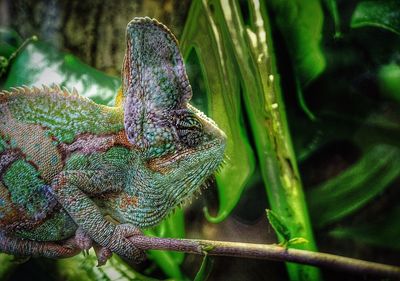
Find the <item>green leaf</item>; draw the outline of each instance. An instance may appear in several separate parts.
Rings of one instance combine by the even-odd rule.
[[[258,5],[257,1],[249,1],[250,16],[249,25],[245,25],[237,1],[211,1],[207,2],[195,1],[192,5],[181,42],[181,47],[186,59],[194,49],[199,61],[206,91],[210,115],[222,128],[228,136],[227,154],[229,161],[217,176],[220,205],[219,218],[225,218],[236,204],[245,185],[254,171],[254,161],[243,126],[241,98],[243,98],[247,117],[248,117],[257,151],[264,182],[273,208],[283,212],[285,217],[290,217],[290,229],[294,231],[295,236],[305,237],[311,241],[305,248],[315,249],[302,194],[300,183],[291,168],[295,166],[293,151],[291,150],[283,104],[279,86],[279,77],[276,72],[273,56],[271,39],[267,37],[268,19],[263,5]],[[291,264],[289,271],[294,279],[318,278],[318,272],[313,268]],[[275,147],[278,142],[279,148]]]
[[[289,229],[286,225],[284,219],[271,210],[267,209],[266,212],[268,220],[271,225],[275,231],[277,235],[283,238],[279,244],[280,245],[286,248],[291,246],[296,245],[304,244],[310,242],[306,239],[301,237],[297,237],[291,238],[292,237]]]
[[[102,104],[113,104],[115,96],[120,85],[120,79],[105,74],[83,63],[72,55],[60,52],[56,49],[45,43],[40,41],[28,45],[15,59],[12,64],[7,78],[3,88],[6,89],[13,87],[25,85],[30,86],[38,86],[56,84],[71,89],[76,88],[80,94],[92,99],[96,102]]]
[[[381,192],[395,179],[400,175],[400,149],[394,146],[383,144],[378,144],[369,149],[358,162],[338,176],[312,189],[307,193],[307,197],[314,224],[319,228],[339,220],[353,213],[365,205]]]
[[[309,240],[308,244],[295,246],[305,249],[315,250],[315,243],[313,238],[294,155],[292,150],[279,79],[276,68],[268,17],[264,5],[260,5],[258,1],[248,1],[249,17],[245,22],[241,13],[238,1],[211,1],[206,4],[198,1],[205,9],[210,22],[208,29],[215,33],[214,41],[222,47],[216,49],[216,53],[227,53],[227,55],[221,56],[219,62],[222,66],[231,64],[235,67],[234,76],[223,76],[221,81],[227,81],[229,85],[240,85],[242,89],[242,96],[255,147],[258,157],[259,165],[271,208],[284,218],[290,231],[294,237],[303,237]],[[289,274],[292,280],[319,280],[319,272],[316,268],[288,263],[287,265]],[[232,96],[232,91],[225,91],[225,96]],[[209,41],[205,40],[208,44],[206,49],[210,49]],[[211,67],[207,59],[206,68]],[[196,20],[202,20],[199,15]],[[197,33],[203,33],[199,29]]]
[[[17,37],[12,31],[8,31],[0,28],[0,78],[2,78],[7,72],[9,66],[12,61],[29,43],[33,41],[37,41],[36,35],[26,39],[21,45],[16,48],[13,44],[17,42]]]
[[[320,75],[324,71],[326,64],[325,58],[320,45],[322,34],[323,23],[324,17],[320,1],[318,0],[294,0],[290,1],[272,0],[268,2],[268,7],[273,11],[275,20],[286,43],[286,47],[292,58],[292,64],[299,79],[302,85],[306,85]]]
[[[4,27],[0,27],[0,56],[6,57],[7,58],[21,45],[23,41],[21,37],[12,29]]]
[[[393,32],[400,35],[400,1],[396,0],[382,0],[378,1],[365,1],[358,3],[351,20],[351,28],[357,28],[369,26],[382,28]]]
[[[201,266],[194,279],[194,281],[203,281],[207,280],[212,270],[214,262],[214,259],[208,255],[206,254],[203,259]]]
[[[283,237],[284,242],[286,242],[290,240],[291,238],[290,230],[288,228],[281,217],[279,217],[276,213],[271,210],[267,209],[266,212],[268,220],[271,225],[275,231],[277,235],[279,235]]]
[[[290,239],[288,242],[288,246],[290,247],[292,245],[303,244],[308,243],[310,242],[306,239],[301,237],[297,237]]]
[[[220,222],[226,218],[237,204],[247,183],[254,172],[255,166],[255,160],[245,130],[243,118],[243,110],[241,102],[241,90],[234,62],[230,58],[234,57],[229,41],[229,33],[225,30],[221,30],[217,25],[216,21],[225,21],[220,13],[211,13],[210,7],[215,4],[210,2],[207,6],[203,1],[193,1],[181,40],[181,49],[185,60],[194,56],[199,65],[199,74],[202,78],[203,91],[200,87],[194,87],[194,100],[200,101],[208,115],[220,126],[227,136],[227,145],[225,153],[227,162],[216,175],[216,179],[219,197],[219,208],[217,216],[211,216],[206,210],[205,214],[208,221],[216,223]]]

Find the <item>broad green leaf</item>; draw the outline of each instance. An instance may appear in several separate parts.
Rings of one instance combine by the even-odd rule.
[[[31,44],[16,57],[12,64],[6,81],[3,87],[7,89],[14,87],[23,85],[40,87],[43,85],[49,85],[56,84],[65,87],[70,90],[76,88],[80,94],[92,99],[96,102],[102,104],[113,104],[115,96],[120,85],[120,79],[113,77],[107,75],[83,63],[71,54],[63,53],[48,44],[39,41]]]
[[[7,57],[0,56],[0,78],[1,78],[7,73],[9,66],[16,57],[29,43],[34,42],[38,40],[36,36],[31,36],[33,37],[28,38],[16,49]]]
[[[287,124],[276,67],[268,19],[264,6],[255,1],[248,1],[249,18],[245,23],[241,14],[238,1],[230,0],[220,1],[214,0],[202,4],[212,22],[210,28],[217,34],[215,41],[223,43],[223,51],[228,50],[230,56],[223,56],[219,63],[223,65],[232,64],[236,69],[234,78],[228,76],[222,77],[232,85],[237,85],[238,79],[242,88],[243,100],[257,154],[261,172],[272,210],[281,215],[287,222],[293,237],[304,237],[311,243],[295,246],[304,249],[315,250],[315,243],[312,235],[300,181],[288,131]],[[292,280],[319,280],[319,272],[315,268],[293,264],[288,264],[288,271]],[[230,91],[223,95],[233,95]]]
[[[37,37],[33,36],[27,39],[22,43],[18,46],[14,46],[19,43],[20,38],[16,33],[11,30],[3,28],[0,28],[0,79],[3,79],[3,77],[8,71],[9,67],[11,63],[20,52],[32,41],[37,41]]]
[[[191,7],[181,41],[181,48],[185,59],[195,55],[199,64],[205,92],[194,91],[194,100],[201,100],[208,113],[227,135],[226,162],[216,176],[220,204],[218,214],[214,217],[206,213],[207,220],[214,222],[219,222],[226,218],[236,205],[246,184],[254,172],[255,166],[254,156],[245,132],[243,121],[243,109],[241,103],[241,90],[235,67],[235,62],[230,59],[234,56],[228,40],[229,35],[225,30],[221,30],[217,23],[224,20],[221,14],[214,14],[210,9],[213,3],[208,4],[203,1],[194,1]]]
[[[0,56],[3,56],[7,58],[21,45],[23,41],[21,37],[13,30],[9,28],[1,27],[0,28]]]
[[[320,228],[326,225],[339,220],[353,213],[373,199],[377,195],[385,189],[394,179],[400,175],[400,148],[390,145],[380,144],[374,146],[368,151],[363,156],[358,162],[338,176],[310,190],[307,194],[310,212],[312,216],[314,224]]]
[[[400,35],[400,1],[396,0],[382,0],[378,1],[365,1],[359,2],[355,10],[351,20],[351,28],[357,28],[371,26],[382,28],[391,31]]]
[[[292,58],[292,64],[299,79],[302,85],[306,85],[320,75],[324,71],[326,64],[324,55],[320,45],[324,18],[323,11],[319,0],[294,0],[290,1],[272,0],[267,2],[268,6],[274,14],[274,17],[280,31],[286,42],[286,48],[289,52]]]
[[[303,95],[304,87],[320,75],[325,70],[326,64],[324,54],[320,46],[320,42],[322,37],[323,17],[323,13],[320,1],[316,0],[304,1],[300,0],[292,1],[287,1],[274,0],[267,2],[267,4],[285,41],[287,50],[291,56],[292,67],[295,71],[294,83],[296,84],[296,92],[299,104],[307,116],[314,122],[316,118],[305,101]],[[335,6],[333,2],[329,1],[326,3],[335,17]]]

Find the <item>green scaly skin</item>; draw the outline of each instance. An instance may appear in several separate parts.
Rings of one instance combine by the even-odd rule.
[[[188,103],[192,94],[176,39],[165,26],[150,18],[136,18],[128,24],[126,34],[127,47],[122,72],[123,85],[114,107],[101,106],[77,94],[75,90],[71,93],[56,86],[39,89],[26,87],[0,92],[0,251],[21,256],[41,256],[57,258],[68,257],[94,246],[101,264],[105,263],[112,252],[129,259],[139,260],[144,257],[142,252],[125,237],[141,234],[139,229],[156,225],[173,209],[191,196],[219,166],[223,159],[226,137],[213,121]]]

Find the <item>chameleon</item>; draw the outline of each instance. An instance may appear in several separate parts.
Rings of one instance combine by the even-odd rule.
[[[75,89],[71,91],[57,86],[28,87],[24,86],[0,92],[0,252],[25,257],[67,258],[94,247],[99,265],[103,265],[113,253],[130,260],[141,261],[145,253],[127,238],[134,235],[142,235],[140,230],[156,225],[174,209],[190,198],[222,164],[227,137],[214,121],[189,103],[193,95],[177,40],[167,27],[156,20],[145,17],[132,19],[126,27],[126,49],[121,72],[122,85],[116,96],[115,106],[100,105],[78,94]]]

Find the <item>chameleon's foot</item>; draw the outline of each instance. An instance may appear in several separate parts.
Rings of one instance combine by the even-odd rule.
[[[82,252],[84,256],[89,254],[89,249],[91,248],[93,240],[82,230],[79,227],[77,231],[76,231],[74,236],[67,239],[62,242],[62,246],[66,248],[72,249],[76,249],[81,252]]]
[[[92,246],[93,241],[89,235],[85,232],[84,232],[82,228],[78,228],[75,233],[75,237],[74,237],[77,247],[85,251],[89,250]]]
[[[144,251],[135,246],[128,238],[128,237],[136,235],[142,235],[138,228],[129,224],[118,224],[115,228],[113,233],[106,248],[127,259],[139,263],[145,260],[145,255]]]
[[[97,257],[98,262],[97,267],[101,266],[105,264],[110,257],[111,259],[112,254],[111,250],[96,243],[94,243],[93,246],[94,249]]]

